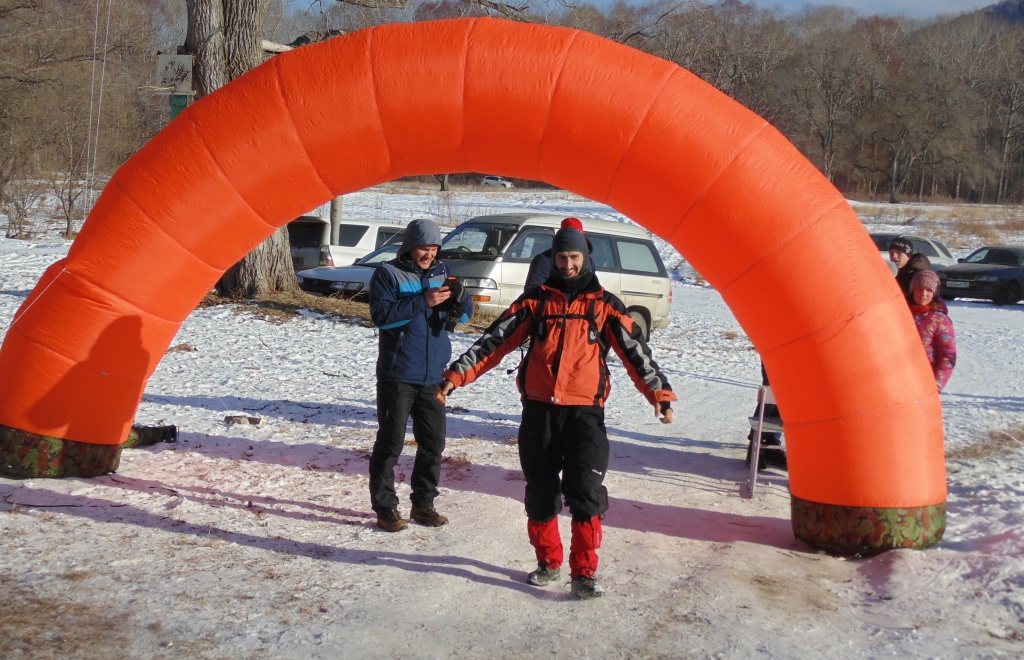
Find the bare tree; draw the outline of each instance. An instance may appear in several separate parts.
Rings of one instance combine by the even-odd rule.
[[[806,10],[800,18],[801,44],[798,51],[774,78],[778,81],[777,88],[782,97],[780,104],[792,137],[812,158],[830,181],[835,181],[835,160],[841,147],[842,135],[848,133],[853,121],[852,111],[862,79],[870,64],[849,37],[849,28],[852,23],[852,14],[839,9],[826,7],[821,9]],[[802,145],[804,130],[814,135],[815,145]]]
[[[997,143],[995,152],[998,158],[998,169],[996,185],[995,202],[1002,203],[1007,196],[1013,163],[1013,151],[1022,143],[1024,136],[1024,34],[1017,30],[1003,36],[998,42],[993,73],[984,85],[990,100],[989,125]]]
[[[959,197],[958,186],[953,182],[962,180],[965,171],[970,182],[984,177],[984,165],[976,158],[978,138],[986,133],[985,123],[990,114],[987,110],[992,104],[985,98],[983,84],[986,73],[994,70],[993,63],[1001,58],[995,47],[1000,37],[996,22],[980,13],[953,21],[930,24],[915,32],[914,38],[916,45],[913,66],[925,73],[925,78],[940,86],[944,116],[941,121],[946,124],[946,130],[940,131],[931,142],[928,153],[918,161],[917,182],[917,196],[922,199],[926,194],[936,195],[939,189],[955,198]]]
[[[762,10],[738,0],[721,0],[714,5],[684,4],[658,19],[656,26],[644,31],[651,36],[642,40],[644,48],[686,68],[731,97],[770,120],[777,114],[779,97],[773,90],[773,73],[795,52],[796,44],[793,35],[785,22],[773,11]]]
[[[87,153],[82,137],[86,131],[86,121],[80,114],[72,112],[64,117],[51,137],[51,148],[54,153],[54,164],[60,163],[64,166],[50,169],[49,183],[51,191],[59,202],[61,214],[65,223],[63,235],[67,238],[73,238],[77,232],[78,220],[84,219],[85,211],[79,203],[86,191],[87,167]]]
[[[156,48],[165,52],[184,42],[196,58],[195,83],[200,94],[210,93],[274,53],[316,41],[381,23],[465,16],[496,16],[579,28],[679,63],[777,125],[842,191],[902,197],[943,194],[971,200],[1020,200],[1024,194],[1024,27],[981,13],[924,21],[865,17],[830,6],[787,15],[739,0],[646,0],[580,4],[571,0],[307,0],[301,13],[285,0],[142,0],[113,4],[109,47],[92,44],[96,6],[64,0],[0,0],[0,32],[7,40],[0,71],[0,196],[14,178],[50,181],[64,208],[65,232],[72,233],[86,206],[76,195],[80,157],[87,144],[97,179],[104,179],[164,124],[168,116],[167,100],[137,89],[152,83]],[[103,101],[102,122],[81,128],[80,118],[89,115],[89,102]],[[90,78],[102,70],[106,83],[102,92],[89,90]],[[287,242],[272,250],[287,273]],[[234,295],[251,295],[236,285],[252,275],[231,280]],[[291,276],[268,279],[291,284]]]
[[[63,0],[0,0],[0,32],[5,38],[4,55],[0,59],[0,148],[0,198],[16,194],[14,179],[50,183],[61,202],[66,222],[65,233],[74,234],[74,224],[88,210],[82,202],[82,184],[87,166],[94,165],[100,179],[106,176],[101,173],[117,166],[157,130],[160,116],[137,89],[147,66],[144,53],[152,38],[151,18],[145,5],[151,0],[110,6],[110,22],[106,22],[106,6],[102,10],[103,21],[95,42],[93,29],[83,30],[82,25],[94,26],[97,8],[88,3],[69,3]],[[28,207],[17,200],[6,200],[17,213]],[[99,111],[100,100],[103,104],[102,116]]]
[[[188,27],[185,43],[185,51],[193,56],[193,80],[197,97],[201,98],[222,87],[227,81],[223,0],[189,0],[186,2]]]
[[[5,188],[3,196],[0,200],[0,208],[9,220],[5,234],[6,238],[26,239],[34,237],[34,225],[30,218],[35,211],[44,191],[41,183],[27,178],[20,177],[12,179]]]

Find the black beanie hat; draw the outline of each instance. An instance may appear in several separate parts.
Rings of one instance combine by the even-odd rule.
[[[578,252],[586,256],[590,251],[588,245],[587,240],[581,232],[571,227],[565,227],[558,230],[554,236],[552,243],[551,250],[552,255],[563,252]]]
[[[899,237],[890,242],[888,250],[897,250],[906,254],[911,257],[913,253],[913,247],[909,240]]]

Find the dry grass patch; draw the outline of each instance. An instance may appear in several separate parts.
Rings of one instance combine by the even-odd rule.
[[[283,324],[298,316],[305,310],[312,311],[369,325],[369,313],[368,304],[345,299],[316,296],[303,292],[294,293],[278,292],[252,300],[240,300],[208,294],[200,303],[201,308],[223,305],[234,305],[236,313],[250,313],[259,318],[275,324]]]
[[[1019,452],[1024,445],[1024,422],[1013,425],[1006,429],[1000,430],[990,430],[986,436],[968,445],[949,450],[946,455],[948,459],[969,461],[993,458],[1003,458]]]
[[[144,626],[140,619],[149,616],[111,606],[117,600],[109,598],[109,594],[96,594],[87,602],[73,602],[74,598],[65,593],[50,595],[43,590],[21,585],[10,575],[2,575],[0,581],[4,586],[0,599],[0,656],[10,658],[109,658],[130,656],[145,647],[149,658],[207,657],[214,644],[206,641],[159,634],[159,627]],[[79,585],[75,596],[82,596],[84,587]]]
[[[366,327],[372,327],[368,303],[346,299],[317,296],[303,292],[295,293],[280,292],[267,295],[254,300],[240,300],[208,294],[199,304],[200,308],[234,304],[236,313],[249,313],[265,321],[276,324],[283,324],[301,315],[304,310],[319,313],[334,318],[360,324]],[[458,326],[459,330],[465,332],[483,331],[498,317],[476,313],[468,323]]]
[[[966,249],[980,242],[991,244],[1007,241],[1006,236],[1024,232],[1024,209],[1017,206],[954,204],[947,206],[915,206],[910,204],[904,209],[886,204],[861,204],[855,210],[864,222],[882,223],[902,226],[905,233],[936,237],[953,249]]]
[[[446,479],[456,481],[464,479],[471,468],[472,464],[468,457],[464,454],[459,454],[452,456],[446,456],[442,457],[442,464],[446,469]]]
[[[72,582],[84,581],[93,575],[93,573],[89,571],[70,571],[62,574],[60,577],[65,580]]]
[[[980,221],[961,220],[956,222],[956,229],[961,236],[965,234],[978,237],[984,242],[994,242],[998,240],[1000,234],[997,228],[986,222]]]

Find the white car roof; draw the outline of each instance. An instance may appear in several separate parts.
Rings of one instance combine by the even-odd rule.
[[[497,222],[511,224],[559,228],[566,215],[523,213],[507,213],[472,217],[466,223],[486,222],[491,223]],[[647,238],[651,235],[645,228],[632,223],[582,217],[578,217],[584,228],[584,233],[590,231],[598,233],[607,233]]]

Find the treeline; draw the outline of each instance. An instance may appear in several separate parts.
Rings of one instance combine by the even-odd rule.
[[[380,23],[471,15],[499,15],[587,30],[679,64],[768,119],[802,150],[841,191],[853,197],[887,199],[944,199],[996,203],[1020,203],[1024,190],[1024,27],[1009,18],[1024,0],[1000,2],[1001,14],[991,11],[925,21],[865,17],[832,6],[787,16],[735,0],[655,2],[641,7],[619,3],[607,9],[542,0],[521,7],[478,0],[427,3],[419,0],[358,0],[377,8],[337,2],[297,2],[265,0],[264,35],[270,42],[299,44],[336,31],[347,32]],[[168,100],[153,93],[157,52],[172,52],[185,41],[186,0],[83,3],[64,0],[0,0],[0,27],[5,55],[0,59],[0,211],[9,217],[8,235],[17,235],[34,199],[47,192],[60,198],[69,234],[89,206],[89,185],[98,185],[170,119]]]
[[[845,194],[897,201],[904,198],[942,198],[993,203],[1021,202],[1024,192],[1024,31],[1020,24],[983,12],[925,22],[865,17],[834,7],[811,9],[787,18],[734,0],[726,0],[711,6],[687,6],[658,18],[656,4],[635,10],[619,5],[606,15],[577,16],[571,24],[624,41],[639,49],[678,63],[771,121]]]

